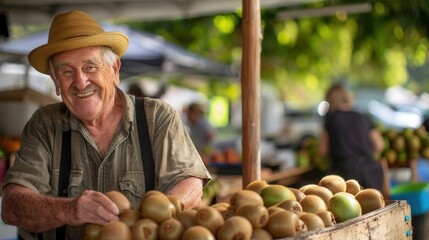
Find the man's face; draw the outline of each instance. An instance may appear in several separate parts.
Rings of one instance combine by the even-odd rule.
[[[57,83],[61,91],[62,99],[70,111],[80,119],[84,121],[93,121],[97,119],[108,109],[113,106],[115,90],[115,86],[119,84],[119,70],[120,64],[119,60],[112,66],[104,61],[100,47],[86,47],[59,53],[53,56],[52,62],[54,74],[50,74]]]

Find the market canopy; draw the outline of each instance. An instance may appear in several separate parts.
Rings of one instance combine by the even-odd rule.
[[[125,33],[130,38],[129,46],[126,52],[122,57],[121,76],[127,77],[149,72],[161,72],[165,71],[169,72],[187,74],[193,74],[232,79],[238,79],[238,74],[231,69],[228,65],[221,64],[191,52],[176,45],[170,43],[158,36],[152,34],[134,30],[127,26],[108,24],[103,24],[104,31],[116,31]],[[34,34],[21,39],[11,40],[0,43],[0,62],[6,61],[27,63],[27,56],[30,51],[35,48],[46,43],[48,38],[48,31]]]
[[[204,16],[236,11],[242,8],[242,0],[60,0],[3,0],[1,6],[10,18],[11,22],[18,23],[39,23],[50,22],[54,16],[58,13],[71,10],[78,9],[88,13],[92,16],[98,19],[115,18],[122,18],[130,20],[143,20],[147,21],[156,20],[163,20]],[[320,0],[262,0],[260,4],[262,8],[271,8],[283,6],[288,6],[301,4],[309,2],[322,1]]]

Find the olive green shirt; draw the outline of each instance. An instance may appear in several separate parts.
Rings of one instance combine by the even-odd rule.
[[[38,193],[50,196],[58,196],[59,169],[61,153],[62,134],[71,129],[71,164],[70,181],[68,189],[69,197],[77,197],[85,190],[90,189],[102,192],[114,190],[119,190],[127,196],[132,204],[133,208],[138,208],[141,198],[145,192],[145,181],[135,113],[134,96],[127,95],[118,89],[118,93],[123,95],[126,102],[126,110],[123,117],[118,126],[108,151],[104,159],[100,154],[90,134],[81,121],[73,117],[63,103],[57,103],[43,107],[36,111],[26,125],[21,136],[21,148],[17,154],[13,165],[7,172],[4,182],[4,186],[11,183],[20,184]],[[145,110],[155,163],[155,189],[166,192],[183,179],[192,176],[203,179],[205,185],[211,178],[182,123],[179,115],[176,110],[166,103],[158,99],[144,98]],[[83,232],[83,228],[74,228],[68,227],[67,234],[70,239],[81,239]],[[44,234],[46,239],[54,239],[54,230]]]

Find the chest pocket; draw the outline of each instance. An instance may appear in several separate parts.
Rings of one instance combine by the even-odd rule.
[[[130,171],[120,176],[119,177],[119,184],[120,190],[130,201],[133,207],[134,208],[138,208],[140,204],[141,199],[145,192],[144,186],[145,185],[141,184],[145,182],[144,174],[142,172],[136,171]]]

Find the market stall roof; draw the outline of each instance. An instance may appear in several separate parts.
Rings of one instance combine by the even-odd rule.
[[[144,32],[134,30],[127,26],[110,24],[104,24],[103,27],[106,31],[116,31],[125,33],[130,39],[129,47],[126,52],[122,57],[121,76],[126,77],[136,75],[148,72],[161,72],[166,71],[175,73],[205,75],[207,76],[238,80],[238,75],[230,66],[216,62],[168,42],[159,36]],[[48,30],[19,39],[14,39],[0,43],[0,62],[6,61],[27,63],[27,54],[33,49],[46,43],[48,38]]]
[[[154,20],[163,20],[204,16],[236,11],[242,7],[242,0],[60,0],[3,0],[1,3],[2,9],[7,12],[12,23],[31,23],[50,22],[53,17],[58,13],[74,9],[78,9],[86,12],[98,19],[113,18],[117,18],[145,20],[149,21]],[[260,4],[262,8],[270,8],[302,4],[308,2],[321,1],[319,0],[262,0]]]

